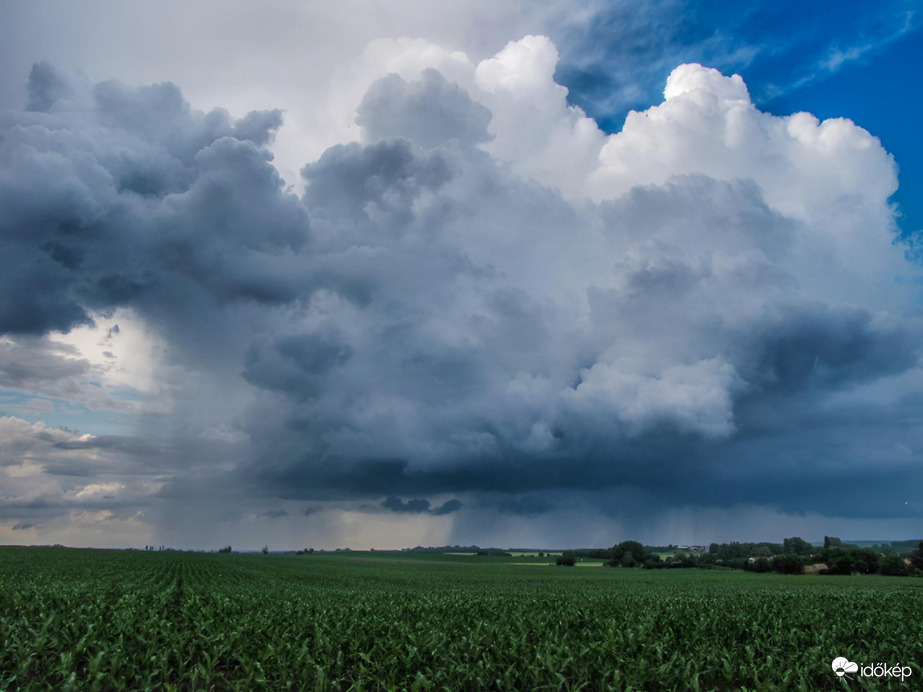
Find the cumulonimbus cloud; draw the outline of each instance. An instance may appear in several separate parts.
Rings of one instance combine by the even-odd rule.
[[[4,246],[0,284],[0,330],[16,339],[69,330],[115,308],[129,308],[165,339],[171,363],[253,394],[234,425],[246,434],[240,463],[222,479],[269,495],[316,500],[391,495],[382,506],[396,512],[445,514],[462,508],[448,502],[433,510],[424,495],[489,492],[520,493],[636,485],[674,502],[700,502],[675,480],[687,473],[720,489],[702,502],[725,505],[752,494],[765,468],[787,463],[772,440],[795,440],[818,455],[815,464],[791,471],[808,475],[831,469],[828,447],[843,408],[832,403],[842,394],[916,372],[919,355],[918,266],[905,259],[888,199],[896,187],[896,165],[876,138],[847,120],[818,121],[810,115],[773,116],[754,107],[743,80],[697,65],[680,65],[667,80],[663,103],[629,115],[622,132],[605,136],[553,80],[557,53],[549,40],[533,35],[479,65],[458,61],[454,83],[429,66],[374,81],[358,107],[359,141],[337,145],[303,168],[304,197],[287,191],[266,150],[282,115],[269,109],[235,120],[223,111],[195,112],[172,84],[132,89],[116,83],[82,84],[41,64],[32,72],[27,112],[3,114],[0,153],[0,225]],[[887,516],[890,491],[882,489],[869,510]],[[830,426],[808,429],[803,422],[824,409]],[[848,474],[861,474],[869,466],[847,453]],[[920,473],[918,463],[892,470],[895,478]],[[894,420],[873,428],[884,439],[894,434]]]

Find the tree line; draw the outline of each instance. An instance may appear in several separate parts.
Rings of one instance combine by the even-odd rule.
[[[820,574],[880,574],[890,576],[923,576],[923,541],[903,541],[879,546],[862,548],[844,543],[838,538],[825,536],[823,547],[815,546],[799,537],[785,538],[782,543],[754,542],[711,543],[705,551],[674,551],[672,555],[662,555],[672,548],[646,547],[637,541],[627,540],[606,549],[581,550],[565,552],[556,562],[560,565],[573,565],[579,557],[605,559],[608,566],[626,568],[667,569],[679,568],[736,569],[758,572],[774,572],[786,574],[802,574],[807,570]]]

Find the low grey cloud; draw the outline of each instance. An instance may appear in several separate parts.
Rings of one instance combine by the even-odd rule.
[[[498,502],[492,507],[502,513],[526,516],[533,516],[545,514],[551,511],[555,508],[553,503],[544,498],[538,497],[531,495],[523,495],[521,496],[512,496],[500,498]],[[489,503],[486,506],[491,507]]]
[[[134,89],[110,81],[91,86],[71,81],[47,65],[36,65],[30,78],[28,111],[3,114],[3,156],[18,172],[0,187],[4,210],[4,294],[18,296],[0,309],[0,330],[7,333],[40,334],[91,322],[90,311],[167,299],[179,279],[224,299],[272,299],[274,289],[259,290],[251,277],[235,277],[223,261],[238,262],[241,255],[297,251],[307,236],[307,213],[294,197],[286,194],[264,148],[282,119],[279,112],[253,113],[237,121],[219,109],[207,114],[193,111],[172,83]]]
[[[33,337],[17,341],[7,340],[0,342],[0,385],[10,388],[40,392],[51,383],[86,374],[89,369],[89,363],[80,357],[76,349],[61,343],[51,343],[47,340]]]
[[[459,510],[463,507],[463,503],[456,499],[449,500],[434,508],[429,501],[423,498],[415,498],[404,501],[397,497],[388,497],[381,503],[381,507],[392,512],[400,513],[421,514],[430,514],[436,516],[441,516],[453,513]]]
[[[284,510],[268,510],[261,512],[257,515],[259,518],[272,519],[276,519],[290,516],[288,512]]]
[[[463,508],[464,504],[458,499],[451,499],[433,509],[431,513],[435,515],[440,516],[453,513]]]
[[[389,497],[381,503],[382,507],[394,512],[422,513],[430,511],[430,501],[420,498],[404,501],[396,497]]]

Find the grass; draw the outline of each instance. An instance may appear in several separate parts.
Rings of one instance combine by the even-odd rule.
[[[313,690],[547,690],[846,689],[829,666],[834,657],[913,666],[905,689],[919,689],[923,648],[923,580],[880,577],[820,577],[695,570],[572,569],[538,565],[534,554],[503,557],[431,553],[348,552],[310,555],[233,555],[24,548],[1,548],[0,561],[0,689]],[[849,689],[874,689],[873,680],[858,678]],[[881,688],[900,689],[902,683],[892,681]]]

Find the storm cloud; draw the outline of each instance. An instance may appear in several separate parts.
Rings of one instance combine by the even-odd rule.
[[[675,511],[730,512],[741,506],[785,514],[918,521],[923,508],[903,495],[923,478],[920,454],[920,352],[919,265],[905,257],[889,198],[897,188],[896,165],[877,139],[846,119],[820,121],[805,112],[779,118],[756,109],[741,78],[692,64],[678,66],[667,81],[662,103],[629,115],[621,132],[606,136],[554,80],[557,52],[547,37],[527,36],[478,64],[457,58],[448,79],[434,48],[408,42],[399,73],[363,75],[371,84],[355,108],[358,139],[333,146],[301,169],[301,195],[280,178],[269,150],[285,116],[273,108],[234,118],[225,110],[196,111],[171,82],[135,88],[111,81],[94,84],[41,63],[31,71],[25,110],[0,115],[0,383],[7,388],[81,402],[92,409],[147,412],[139,430],[119,436],[66,433],[13,418],[2,418],[3,470],[29,468],[30,485],[16,480],[2,500],[13,531],[38,530],[41,512],[11,509],[39,499],[67,511],[112,511],[128,502],[204,523],[210,501],[217,517],[245,496],[256,520],[318,522],[335,510],[395,516],[395,521],[440,522],[449,542],[478,542],[479,513],[555,523],[574,504],[613,526],[636,526],[636,503],[645,505],[653,523]],[[150,386],[116,377],[127,356],[112,344],[144,332]],[[94,477],[54,487],[65,461]],[[843,502],[843,481],[862,486],[861,510]],[[94,360],[73,343],[78,333],[108,356]],[[190,487],[206,494],[194,507]]]
[[[463,504],[457,499],[448,500],[437,507],[433,508],[428,500],[421,498],[416,498],[404,501],[396,497],[389,497],[381,503],[382,507],[392,512],[420,514],[423,513],[439,516],[452,513],[462,508]]]

